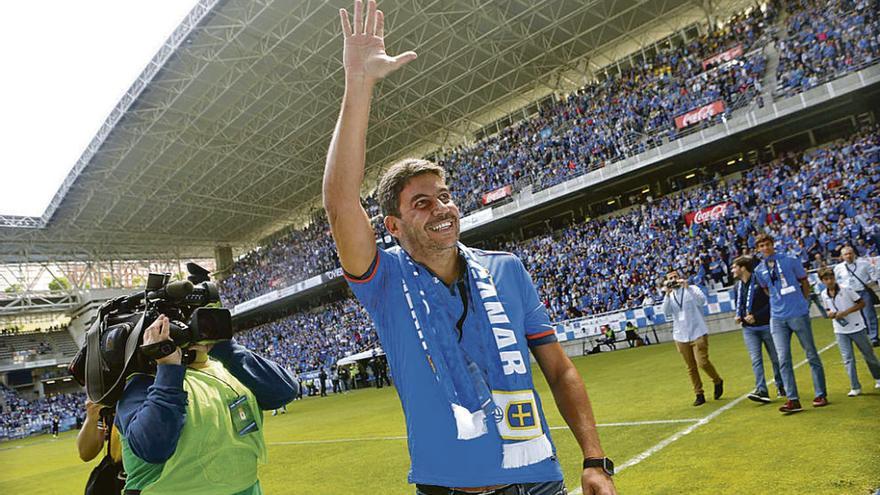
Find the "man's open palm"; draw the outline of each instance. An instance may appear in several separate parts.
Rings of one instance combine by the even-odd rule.
[[[343,62],[347,78],[363,78],[370,83],[380,80],[406,63],[416,58],[416,52],[409,51],[395,57],[386,55],[384,41],[384,14],[377,9],[375,0],[369,0],[365,13],[362,0],[356,0],[354,6],[354,25],[350,23],[348,12],[344,9],[339,10],[344,34],[344,49]]]

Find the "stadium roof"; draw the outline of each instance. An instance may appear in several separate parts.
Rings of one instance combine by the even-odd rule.
[[[0,262],[76,259],[109,259],[210,256],[215,245],[250,245],[299,218],[319,196],[324,157],[343,91],[341,60],[342,43],[337,10],[350,2],[319,0],[201,0],[129,90],[70,173],[42,218],[0,217]],[[393,54],[413,48],[420,57],[380,86],[374,106],[368,160],[373,169],[406,155],[461,141],[484,124],[487,111],[540,85],[546,94],[559,87],[549,80],[615,41],[629,38],[641,26],[696,6],[684,0],[509,0],[502,2],[487,0],[385,1],[388,52]]]

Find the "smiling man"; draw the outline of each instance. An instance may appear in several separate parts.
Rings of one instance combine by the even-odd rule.
[[[417,493],[426,495],[459,493],[560,495],[566,492],[538,393],[534,389],[528,355],[531,350],[548,382],[559,410],[577,439],[584,456],[581,484],[585,494],[616,494],[611,478],[614,466],[603,454],[588,396],[579,374],[558,343],[548,316],[521,261],[512,254],[471,249],[459,243],[459,210],[452,200],[443,169],[427,160],[409,159],[391,166],[377,188],[386,227],[400,245],[388,250],[378,249],[370,223],[359,197],[364,172],[366,135],[373,88],[380,79],[417,57],[412,51],[392,58],[384,52],[383,15],[371,0],[364,12],[360,1],[355,3],[353,26],[344,10],[340,12],[344,34],[345,92],[340,115],[330,147],[324,177],[324,202],[343,269],[354,293],[372,316],[388,359],[405,415],[411,461],[410,482],[417,484]]]

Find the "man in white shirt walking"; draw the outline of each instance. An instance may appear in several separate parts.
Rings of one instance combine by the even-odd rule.
[[[865,321],[862,310],[866,302],[853,290],[838,284],[835,278],[835,272],[829,268],[824,268],[819,271],[819,277],[827,287],[822,293],[822,299],[828,313],[828,317],[833,319],[833,326],[844,365],[849,376],[851,384],[851,390],[847,396],[854,397],[861,394],[861,387],[857,374],[857,369],[853,347],[853,343],[860,350],[875,381],[875,388],[880,389],[880,362],[868,340]]]
[[[664,287],[666,292],[662,307],[664,313],[673,319],[673,339],[686,364],[696,397],[693,405],[698,406],[706,403],[702,382],[698,368],[703,370],[714,382],[714,399],[719,400],[723,393],[723,381],[710,360],[708,354],[708,329],[704,317],[703,308],[706,303],[706,297],[698,287],[689,285],[676,269],[666,274]]]
[[[842,262],[834,266],[834,275],[840,286],[850,289],[856,292],[865,303],[862,313],[867,324],[867,333],[874,347],[880,346],[880,339],[878,339],[878,319],[874,306],[876,302],[874,294],[867,284],[873,280],[872,267],[870,263],[862,259],[857,259],[854,248],[846,245],[841,252]]]

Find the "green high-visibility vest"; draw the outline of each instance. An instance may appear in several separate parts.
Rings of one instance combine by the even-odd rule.
[[[166,462],[159,464],[147,463],[132,452],[126,439],[121,435],[124,468],[127,474],[126,489],[141,490],[142,495],[182,494],[195,495],[262,495],[257,478],[257,465],[267,462],[267,451],[263,435],[263,418],[253,393],[243,385],[217,361],[210,358],[202,368],[187,368],[183,386],[188,395],[186,418],[175,452]],[[229,405],[242,395],[247,396],[247,406],[259,429],[241,436],[233,424]]]

